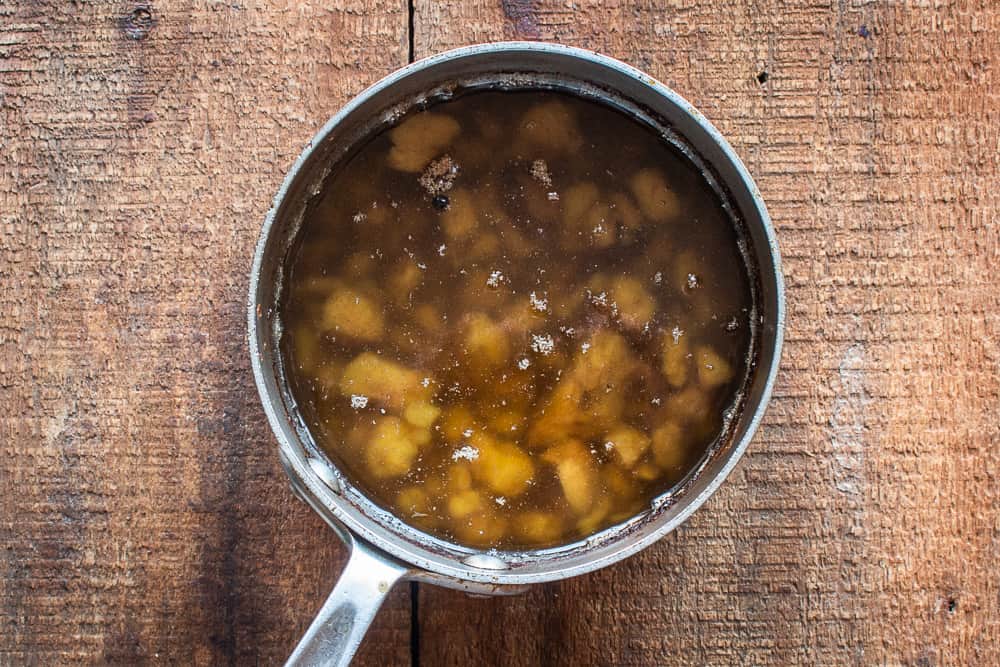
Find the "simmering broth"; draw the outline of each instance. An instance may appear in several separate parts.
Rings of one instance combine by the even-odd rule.
[[[417,528],[464,545],[505,549],[538,548],[576,540],[631,517],[690,473],[724,431],[750,371],[754,290],[737,231],[718,194],[692,162],[650,129],[609,106],[564,93],[541,91],[473,92],[407,115],[398,125],[375,135],[332,172],[315,204],[308,210],[288,266],[289,279],[282,303],[282,356],[293,393],[314,439],[371,498]]]

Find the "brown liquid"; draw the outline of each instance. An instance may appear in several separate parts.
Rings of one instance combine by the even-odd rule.
[[[570,542],[631,517],[689,473],[724,429],[723,412],[737,401],[750,357],[752,288],[735,229],[719,198],[692,163],[648,129],[612,108],[560,92],[474,92],[407,117],[396,129],[379,133],[334,172],[303,224],[300,244],[291,261],[282,351],[294,394],[315,441],[376,501],[419,529],[464,545],[508,549],[533,548]]]

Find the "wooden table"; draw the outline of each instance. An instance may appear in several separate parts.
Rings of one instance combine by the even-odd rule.
[[[407,61],[463,44],[509,38],[552,40],[599,50],[647,70],[683,94],[719,126],[748,164],[769,203],[784,254],[789,304],[787,347],[774,401],[751,451],[723,489],[679,531],[623,565],[508,599],[475,599],[427,586],[397,589],[363,646],[359,665],[824,664],[1000,665],[1000,288],[995,283],[1000,259],[1000,10],[993,0],[675,0],[664,2],[546,0],[262,2],[2,2],[0,7],[0,664],[275,664],[286,656],[336,579],[345,551],[321,521],[290,494],[250,376],[244,333],[244,301],[251,251],[265,211],[286,169],[320,124],[353,94]]]

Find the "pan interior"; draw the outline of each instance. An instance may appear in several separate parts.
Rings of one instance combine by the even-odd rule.
[[[251,341],[258,384],[290,474],[339,521],[367,541],[412,564],[449,577],[500,583],[526,583],[568,576],[599,567],[634,552],[673,527],[706,498],[742,452],[762,411],[780,344],[781,288],[773,241],[763,205],[742,168],[711,126],[684,102],[625,66],[570,49],[519,45],[495,45],[490,48],[446,55],[406,70],[363,94],[325,127],[290,172],[273,208],[258,247],[251,298]],[[416,530],[374,503],[348,479],[313,441],[292,395],[278,349],[283,330],[278,306],[285,289],[285,269],[309,202],[319,194],[332,166],[345,159],[364,138],[396,120],[409,109],[470,90],[483,89],[559,89],[616,106],[656,130],[700,167],[728,205],[742,238],[748,266],[753,267],[758,295],[752,372],[740,401],[743,409],[733,414],[728,432],[683,481],[628,521],[571,544],[540,550],[503,552],[489,569],[465,563],[477,552]]]

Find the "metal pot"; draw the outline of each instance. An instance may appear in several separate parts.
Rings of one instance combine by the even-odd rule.
[[[266,218],[255,252],[249,286],[248,333],[253,371],[267,417],[279,443],[279,455],[296,493],[327,521],[352,552],[336,586],[289,660],[294,665],[344,665],[349,663],[368,626],[393,584],[403,579],[433,583],[479,594],[516,594],[529,585],[580,575],[615,563],[643,549],[673,530],[710,497],[737,463],[762,418],[778,368],[785,310],[779,255],[770,220],[760,194],[744,166],[717,130],[682,97],[647,75],[616,60],[580,49],[530,42],[510,42],[460,48],[422,60],[393,73],[357,96],[323,126],[290,169]],[[497,88],[553,87],[603,99],[640,118],[683,149],[719,185],[746,237],[748,258],[757,271],[757,322],[755,366],[728,435],[680,486],[656,499],[648,509],[625,523],[568,546],[516,553],[476,550],[448,543],[412,528],[365,497],[312,441],[288,389],[278,349],[282,329],[277,304],[282,295],[285,260],[301,223],[306,203],[320,190],[324,177],[358,140],[420,102],[447,97],[457,89],[477,86]]]

